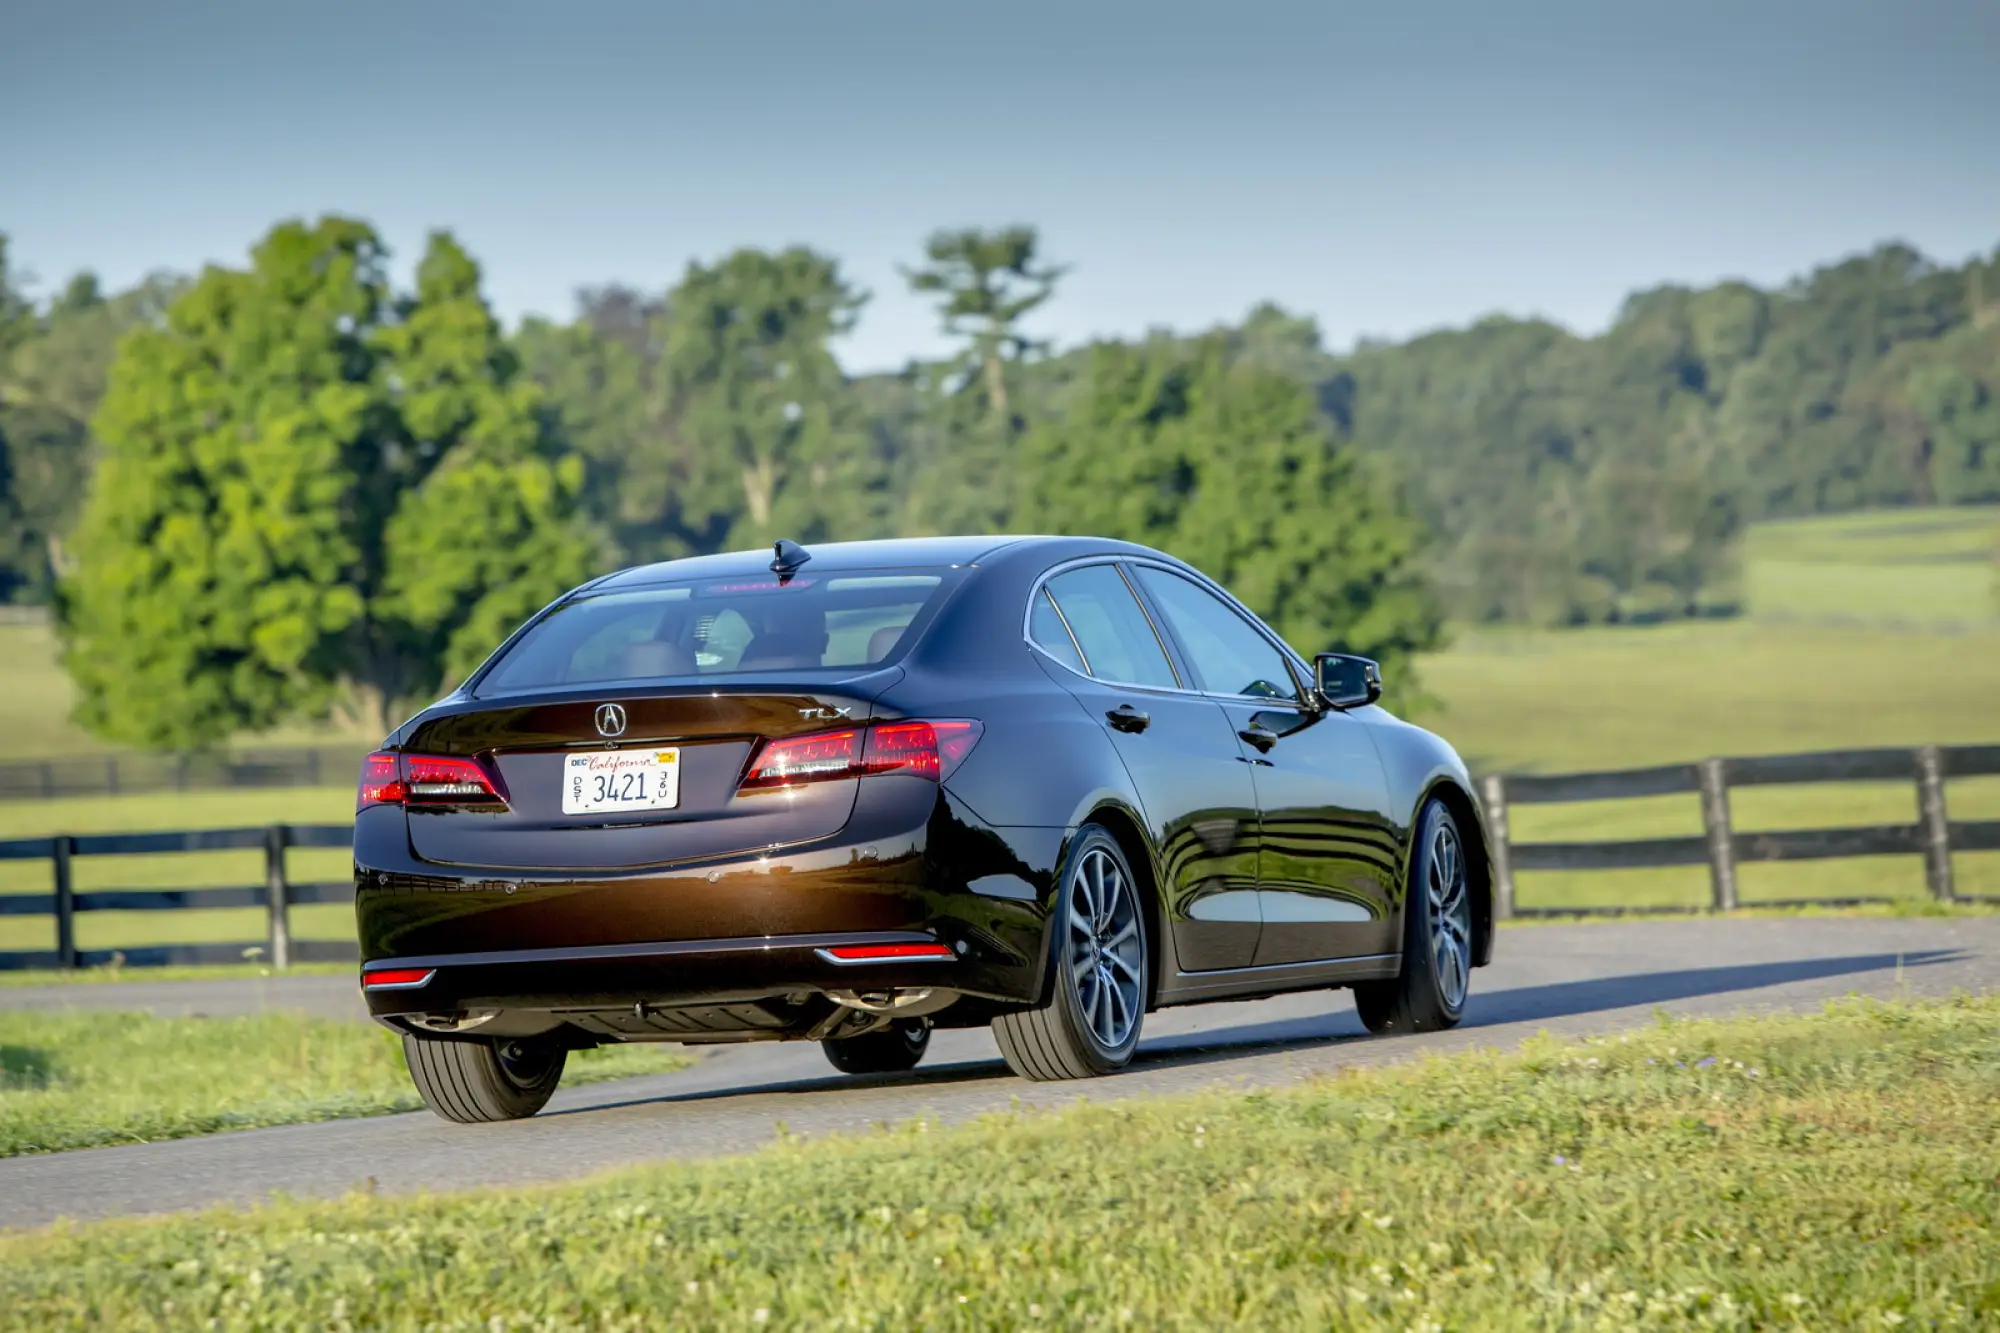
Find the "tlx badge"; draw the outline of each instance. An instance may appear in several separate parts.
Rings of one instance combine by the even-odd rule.
[[[800,717],[805,720],[831,720],[848,718],[851,714],[851,707],[832,708],[820,707],[798,709]]]

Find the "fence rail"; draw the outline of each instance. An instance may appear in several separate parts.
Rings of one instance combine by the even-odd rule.
[[[288,873],[287,854],[292,848],[343,848],[352,846],[351,825],[278,825],[265,827],[79,836],[71,835],[0,841],[0,861],[48,861],[54,891],[35,894],[0,894],[0,916],[46,916],[55,918],[52,950],[0,952],[0,970],[92,967],[117,962],[130,966],[185,965],[243,961],[253,950],[262,950],[272,966],[283,968],[299,962],[334,962],[358,960],[358,947],[351,941],[294,941],[288,913],[294,905],[353,902],[352,881],[294,883]],[[84,912],[192,910],[262,906],[267,912],[266,936],[263,940],[150,946],[118,950],[81,950],[76,944],[76,916]],[[154,855],[230,850],[262,850],[265,881],[260,885],[158,890],[118,889],[79,891],[74,887],[74,860],[80,856]]]
[[[1563,871],[1708,866],[1711,894],[1707,907],[1608,908],[1629,911],[1735,910],[1740,904],[1736,871],[1739,864],[1832,859],[1882,855],[1921,855],[1928,891],[1938,901],[1957,901],[1952,860],[1954,853],[2000,850],[2000,820],[1952,822],[1947,814],[1946,783],[1950,778],[2000,774],[2000,744],[1867,749],[1708,759],[1696,763],[1557,775],[1488,775],[1479,783],[1494,839],[1495,913],[1503,917],[1569,915],[1606,908],[1521,909],[1515,903],[1515,871]],[[1741,832],[1732,826],[1728,792],[1737,787],[1895,780],[1912,781],[1917,820],[1910,824]],[[1628,799],[1674,794],[1699,795],[1704,832],[1697,836],[1606,842],[1515,843],[1508,832],[1511,806]],[[1846,905],[1883,899],[1798,899],[1791,905]]]
[[[227,753],[182,755],[128,752],[0,763],[0,800],[28,800],[206,789],[343,785],[353,782],[367,749],[358,745],[251,750]]]
[[[1860,750],[1712,759],[1689,764],[1563,775],[1488,775],[1479,784],[1493,834],[1493,880],[1496,916],[1569,916],[1581,913],[1729,911],[1739,907],[1736,870],[1740,864],[1885,855],[1921,856],[1930,895],[1941,901],[1961,900],[1954,887],[1952,856],[1961,852],[2000,851],[2000,820],[1953,821],[1947,816],[1946,785],[1950,778],[2000,774],[2000,744]],[[0,840],[0,862],[48,861],[53,892],[0,895],[0,917],[53,917],[55,925],[52,950],[0,952],[0,969],[98,966],[119,959],[132,966],[240,961],[251,949],[262,949],[272,965],[357,959],[352,941],[294,941],[288,913],[293,905],[352,902],[351,882],[292,882],[286,858],[290,849],[351,847],[350,825],[282,825],[267,827]],[[1917,820],[1907,825],[1739,832],[1730,823],[1729,791],[1737,786],[1905,780],[1913,783]],[[1622,841],[1514,843],[1508,833],[1511,806],[1622,799],[1672,794],[1699,795],[1704,829],[1702,835]],[[1515,872],[1603,870],[1707,865],[1712,893],[1706,906],[1599,906],[1559,909],[1516,907]],[[268,913],[264,940],[81,951],[76,942],[77,914],[98,911],[166,911],[260,907]],[[156,855],[258,849],[264,854],[265,878],[260,885],[161,890],[74,889],[74,860],[83,856]],[[1787,899],[1790,904],[1843,906],[1884,899]]]

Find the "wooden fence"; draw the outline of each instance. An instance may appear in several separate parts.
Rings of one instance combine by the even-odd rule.
[[[1939,901],[1960,900],[1953,881],[1952,853],[2000,850],[2000,820],[1952,822],[1947,814],[1946,785],[1948,778],[2000,774],[2000,745],[1932,747],[1873,749],[1730,758],[1629,770],[1551,775],[1487,775],[1480,784],[1495,844],[1494,884],[1497,916],[1541,916],[1626,911],[1728,911],[1738,908],[1737,866],[1749,862],[1801,861],[1902,854],[1922,856],[1928,892]],[[1732,827],[1729,792],[1737,787],[1890,780],[1912,781],[1917,819],[1914,823],[1840,828],[1739,832]],[[1704,831],[1700,836],[1611,842],[1513,843],[1507,814],[1514,805],[1613,800],[1683,793],[1699,795]],[[1581,871],[1704,865],[1708,868],[1711,892],[1707,907],[1520,909],[1515,905],[1514,874],[1518,871]],[[1796,899],[1783,905],[1845,905],[1862,900]]]
[[[287,853],[290,848],[350,848],[353,830],[347,825],[281,826],[88,836],[58,836],[0,842],[0,861],[47,860],[50,864],[54,891],[30,894],[0,893],[0,916],[54,917],[53,950],[0,952],[0,969],[97,967],[119,961],[130,967],[242,962],[257,949],[272,966],[283,968],[297,962],[330,962],[358,960],[358,947],[351,941],[293,941],[288,914],[292,905],[353,902],[352,881],[293,883],[288,876]],[[264,940],[141,947],[121,950],[79,950],[76,941],[76,916],[83,912],[185,910],[258,907],[267,909],[267,932]],[[261,849],[265,859],[264,883],[255,886],[158,890],[75,890],[73,871],[75,859],[84,856],[148,855]]]
[[[0,763],[0,800],[45,799],[220,788],[344,786],[354,782],[367,749],[357,746],[251,750],[226,753],[187,755],[128,752]]]
[[[1946,782],[1953,777],[2000,774],[2000,745],[1879,749],[1705,760],[1698,763],[1596,773],[1488,776],[1480,784],[1493,831],[1496,914],[1504,917],[1616,912],[1728,911],[1739,907],[1736,873],[1738,864],[1904,854],[1923,857],[1928,891],[1941,902],[1961,899],[1954,889],[1952,859],[1955,852],[2000,851],[2000,820],[1952,822],[1947,815]],[[288,915],[291,905],[352,902],[352,882],[292,883],[286,870],[288,849],[351,847],[351,826],[282,826],[118,835],[47,837],[0,842],[0,862],[47,861],[51,866],[53,893],[0,893],[0,917],[54,917],[53,950],[0,952],[0,969],[101,966],[119,958],[129,966],[242,961],[255,948],[271,965],[357,959],[352,941],[293,941]],[[1912,781],[1918,818],[1912,824],[1737,833],[1730,822],[1729,791],[1744,786],[1887,780]],[[1699,794],[1705,832],[1700,836],[1613,842],[1512,843],[1508,835],[1508,812],[1515,805],[1624,799],[1668,794]],[[1712,896],[1705,908],[1607,905],[1561,909],[1517,909],[1513,878],[1516,871],[1579,871],[1702,865],[1708,867]],[[75,890],[73,862],[81,856],[150,855],[261,848],[266,871],[261,886],[165,890]],[[264,907],[268,924],[265,940],[82,951],[76,946],[76,916],[83,912],[180,910]],[[1845,905],[1858,900],[1796,899],[1787,904]]]

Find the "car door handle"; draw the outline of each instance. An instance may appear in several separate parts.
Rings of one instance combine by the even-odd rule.
[[[1277,734],[1262,726],[1251,726],[1241,730],[1237,733],[1239,737],[1262,753],[1268,752],[1276,743],[1279,738]]]
[[[1127,703],[1107,712],[1106,717],[1114,729],[1134,733],[1143,732],[1150,724],[1150,715]]]

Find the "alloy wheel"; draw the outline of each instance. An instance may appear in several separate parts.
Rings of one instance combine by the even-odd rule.
[[[1450,818],[1437,818],[1433,823],[1426,875],[1426,893],[1431,921],[1431,945],[1435,973],[1442,998],[1453,1012],[1463,1006],[1469,987],[1470,955],[1470,898],[1466,863],[1456,830]]]
[[[1068,958],[1070,980],[1083,1024],[1106,1051],[1119,1050],[1131,1037],[1143,1011],[1143,943],[1138,918],[1138,901],[1130,883],[1112,856],[1095,846],[1082,857],[1072,873],[1068,887]]]

